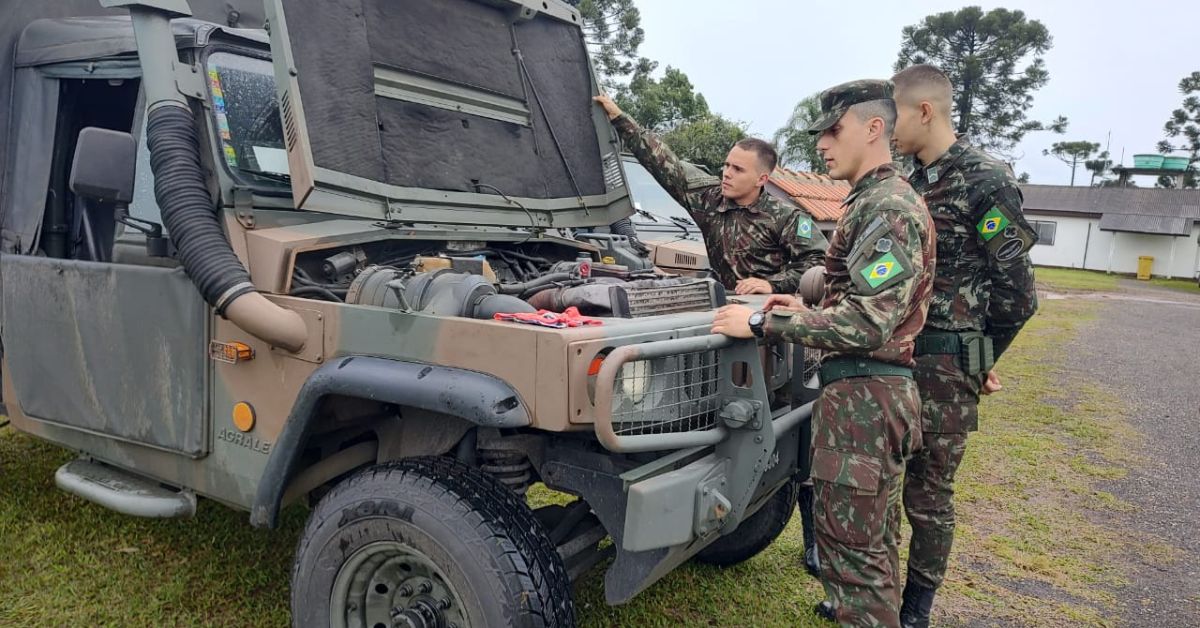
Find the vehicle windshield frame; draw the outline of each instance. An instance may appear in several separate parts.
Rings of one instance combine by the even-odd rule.
[[[647,169],[634,157],[622,156],[625,168],[625,176],[631,201],[637,212],[632,218],[635,223],[647,224],[645,220],[648,214],[655,223],[673,229],[684,225],[690,231],[698,229],[694,220],[683,206],[664,189]],[[656,211],[644,203],[645,190],[652,186],[658,189],[652,193],[655,197],[650,201],[655,202],[665,200],[672,204],[674,212]]]
[[[278,99],[274,87],[275,74],[270,51],[223,42],[213,44],[205,48],[200,60],[200,65],[203,69],[206,102],[208,106],[207,119],[211,131],[208,140],[213,151],[214,160],[237,186],[270,195],[291,194],[290,175],[256,173],[251,170],[231,165],[225,158],[223,142],[220,133],[219,111],[215,101],[212,86],[208,78],[211,58],[214,54],[229,54],[266,63],[273,85],[272,100],[278,108]],[[282,120],[280,120],[280,139],[282,140]],[[286,144],[281,148],[286,152]]]

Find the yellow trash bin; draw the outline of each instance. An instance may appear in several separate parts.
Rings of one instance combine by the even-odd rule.
[[[1137,279],[1142,280],[1150,280],[1154,257],[1150,256],[1139,256],[1137,270]]]

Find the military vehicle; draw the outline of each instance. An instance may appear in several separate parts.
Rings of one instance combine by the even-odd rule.
[[[656,267],[666,272],[698,277],[711,276],[703,234],[688,213],[653,177],[632,155],[623,155],[622,159],[629,192],[635,213],[630,219],[636,231],[636,236],[649,250],[649,257]],[[720,180],[697,167],[687,163],[689,169],[689,181],[693,187],[704,187]]]
[[[291,600],[293,623],[304,626],[572,626],[572,582],[611,556],[603,585],[610,604],[627,601],[686,560],[733,565],[771,544],[791,516],[805,451],[798,437],[811,412],[810,392],[791,377],[787,350],[709,334],[713,308],[729,300],[714,281],[658,274],[617,226],[632,214],[617,136],[590,99],[597,91],[575,9],[558,0],[265,1],[65,0],[51,3],[8,3],[0,29],[0,101],[9,105],[0,137],[0,377],[11,428],[80,453],[55,473],[58,487],[121,513],[145,517],[190,517],[201,499],[248,512],[251,526],[275,527],[282,507],[307,502],[313,507],[295,553]],[[536,481],[577,498],[572,504],[532,509],[522,495]],[[537,316],[538,307],[559,312],[573,306],[591,319]]]

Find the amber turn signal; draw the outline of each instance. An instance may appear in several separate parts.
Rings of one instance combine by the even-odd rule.
[[[209,349],[210,358],[216,361],[232,364],[252,360],[255,354],[253,348],[241,342],[223,342],[214,340],[210,342]]]
[[[255,413],[252,406],[246,402],[239,402],[234,405],[232,413],[232,419],[236,428],[243,432],[247,432],[254,428],[255,420]]]

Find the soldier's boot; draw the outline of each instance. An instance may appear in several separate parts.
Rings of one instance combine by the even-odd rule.
[[[816,605],[813,610],[818,617],[826,621],[833,622],[837,621],[835,611],[831,603],[827,600],[824,600]]]
[[[803,559],[805,570],[814,578],[820,579],[820,564],[815,539],[813,516],[813,506],[814,494],[812,485],[801,485],[798,495],[798,504],[801,516],[804,551]]]
[[[912,574],[910,571],[902,595],[902,604],[899,614],[902,628],[928,628],[931,610],[935,595],[936,589],[923,586],[913,580]]]

